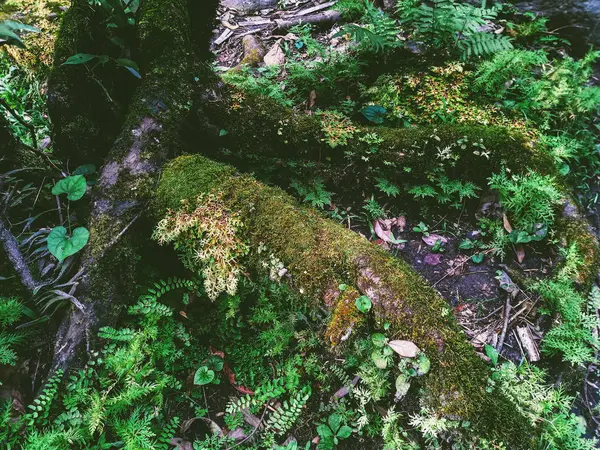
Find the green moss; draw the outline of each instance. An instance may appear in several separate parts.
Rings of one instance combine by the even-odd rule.
[[[486,186],[488,176],[505,166],[516,173],[531,167],[542,173],[555,173],[554,164],[547,154],[536,147],[533,135],[499,126],[459,125],[427,126],[399,128],[357,126],[357,130],[347,140],[347,145],[330,146],[320,118],[286,108],[267,98],[232,90],[217,101],[205,105],[204,109],[218,128],[228,130],[227,136],[215,139],[218,146],[227,148],[242,164],[251,166],[259,160],[262,167],[270,161],[277,163],[278,171],[285,170],[288,161],[295,161],[294,174],[301,169],[305,161],[315,162],[308,170],[313,176],[320,171],[341,187],[347,185],[359,190],[364,188],[373,172],[389,180],[420,184],[427,173],[440,164],[444,165],[449,176]],[[377,152],[371,152],[372,145],[360,139],[368,133],[375,133],[384,141],[377,145]],[[340,162],[353,170],[338,171]],[[363,158],[369,158],[366,165]]]
[[[318,305],[329,295],[331,287],[340,282],[347,284],[351,292],[359,292],[369,296],[373,303],[373,314],[378,322],[391,322],[390,338],[412,340],[431,357],[432,371],[425,381],[422,402],[442,414],[460,417],[474,422],[487,435],[498,436],[526,447],[531,431],[526,421],[505,398],[499,396],[491,397],[485,390],[489,370],[477,356],[456,323],[444,300],[416,273],[404,262],[390,256],[387,252],[337,224],[322,218],[317,212],[299,205],[281,190],[265,186],[248,176],[236,175],[232,169],[199,156],[177,158],[166,167],[155,200],[156,213],[160,216],[186,198],[195,197],[200,193],[218,190],[229,209],[240,213],[244,222],[245,238],[253,250],[264,244],[287,268],[296,288],[306,293]]]

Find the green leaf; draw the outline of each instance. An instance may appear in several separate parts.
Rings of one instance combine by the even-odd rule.
[[[82,165],[78,167],[73,171],[73,175],[87,175],[92,174],[96,172],[96,166],[92,164],[85,164],[87,165]]]
[[[386,108],[379,105],[369,105],[361,110],[361,112],[366,119],[376,124],[382,124],[384,120],[385,115],[387,112]]]
[[[486,344],[484,348],[486,354],[490,359],[494,366],[497,366],[498,363],[499,353],[494,347],[488,344]]]
[[[219,136],[222,137],[227,135],[230,133],[225,129],[221,129],[219,132]]]
[[[329,426],[325,425],[326,424],[322,424],[317,427],[317,431],[319,435],[322,439],[325,438],[331,438],[333,437],[333,433]]]
[[[125,68],[137,78],[140,79],[142,78],[140,74],[139,73],[139,68],[137,64],[133,61],[128,59],[122,58],[118,58],[120,59],[116,59],[117,64],[120,66]]]
[[[402,374],[397,377],[395,384],[396,392],[396,398],[400,398],[400,399],[405,396],[410,388],[410,382],[406,375]]]
[[[8,20],[0,22],[0,41],[5,41],[7,44],[16,46],[22,48],[27,48],[19,36],[14,31],[22,31],[37,32],[41,31],[37,28],[14,21]]]
[[[207,367],[202,365],[196,372],[194,376],[194,385],[198,385],[202,386],[210,383],[214,380],[215,376],[215,372]]]
[[[420,353],[417,359],[417,376],[421,376],[427,374],[430,370],[431,366],[431,362],[429,358],[423,353]]]
[[[68,58],[62,65],[79,65],[84,64],[93,60],[98,57],[97,56],[97,55],[81,53],[78,53]]]
[[[209,368],[217,372],[221,371],[223,369],[224,365],[224,360],[220,357],[216,355],[212,355],[208,357],[207,364],[208,368]]]
[[[49,234],[47,240],[48,249],[52,255],[56,257],[61,262],[65,259],[81,250],[87,243],[89,239],[89,232],[85,227],[80,227],[73,230],[73,235],[70,237],[67,236],[67,231],[65,227],[60,226],[54,228]]]
[[[341,439],[345,439],[349,437],[353,431],[352,428],[346,425],[343,425],[337,433],[337,437]]]
[[[329,426],[333,432],[335,434],[339,429],[341,425],[341,416],[338,414],[331,414],[333,415],[329,416],[328,421]]]
[[[459,247],[460,249],[467,250],[473,249],[475,246],[475,244],[468,238],[460,242]]]
[[[384,347],[387,342],[387,339],[384,334],[380,333],[374,333],[371,337],[371,339],[374,345],[381,348]]]
[[[372,352],[371,358],[373,362],[378,369],[386,369],[388,364],[388,358],[385,357],[380,351],[376,350],[377,351]]]
[[[355,303],[356,307],[360,312],[364,313],[368,313],[370,310],[372,306],[372,302],[371,301],[367,296],[363,295],[358,298],[357,299]]]
[[[53,187],[52,192],[53,195],[67,194],[67,199],[71,201],[75,201],[81,199],[86,192],[87,184],[84,175],[72,175],[74,176],[69,176],[61,180]]]
[[[476,253],[471,256],[471,261],[472,259],[473,263],[478,264],[482,263],[484,259],[484,253],[479,253],[481,252],[477,253]]]

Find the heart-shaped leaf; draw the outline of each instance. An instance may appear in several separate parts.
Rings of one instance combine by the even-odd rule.
[[[374,333],[371,337],[373,344],[377,347],[384,347],[387,341],[386,336],[381,333]]]
[[[408,378],[404,375],[402,374],[397,377],[395,384],[396,392],[396,398],[399,399],[403,398],[408,392],[410,388],[410,382]]]
[[[386,108],[379,105],[369,105],[361,110],[361,112],[366,119],[376,124],[382,124],[384,120],[385,115],[387,112]]]
[[[355,303],[356,307],[360,312],[364,313],[368,313],[370,310],[372,306],[372,302],[371,301],[368,297],[363,295],[363,296],[358,297]]]
[[[71,201],[75,201],[81,199],[86,192],[87,184],[84,175],[74,175],[65,178],[61,180],[53,187],[52,192],[53,195],[67,194],[67,199]]]
[[[387,368],[388,363],[388,359],[379,351],[375,350],[377,351],[372,352],[371,358],[376,367],[380,369],[384,369]]]
[[[349,437],[353,431],[352,428],[346,425],[345,425],[341,427],[337,433],[337,437],[341,439],[345,439]]]
[[[49,234],[47,240],[48,249],[52,255],[56,257],[61,262],[65,259],[81,250],[87,243],[89,239],[89,231],[83,227],[75,228],[71,237],[67,236],[67,231],[65,227],[60,226],[54,228]]]
[[[214,380],[215,376],[215,372],[207,367],[202,365],[196,372],[194,376],[194,384],[202,386],[210,383]]]

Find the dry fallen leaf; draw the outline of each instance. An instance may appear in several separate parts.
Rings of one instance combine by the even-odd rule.
[[[518,263],[522,263],[525,257],[525,252],[524,248],[521,244],[517,244],[515,247],[515,250],[517,258]]]
[[[510,233],[514,230],[513,229],[505,213],[503,213],[503,222],[504,228],[506,231],[506,232]]]
[[[422,239],[427,245],[431,247],[435,245],[437,241],[439,241],[444,244],[448,242],[447,238],[437,234],[430,234],[427,236],[423,236]]]
[[[264,58],[265,65],[267,66],[282,65],[285,61],[285,55],[283,51],[280,46],[282,40],[280,39],[274,44]]]
[[[388,344],[394,352],[403,357],[411,358],[415,357],[419,354],[420,350],[413,342],[405,340],[392,340]]]

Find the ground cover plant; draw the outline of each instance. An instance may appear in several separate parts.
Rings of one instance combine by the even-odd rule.
[[[600,436],[600,375],[598,357],[600,321],[598,210],[600,89],[597,85],[598,50],[575,50],[550,19],[507,4],[453,0],[246,1],[94,0],[43,3],[27,0],[9,0],[0,9],[0,447],[10,449],[205,449],[537,449],[576,450],[597,448]]]

